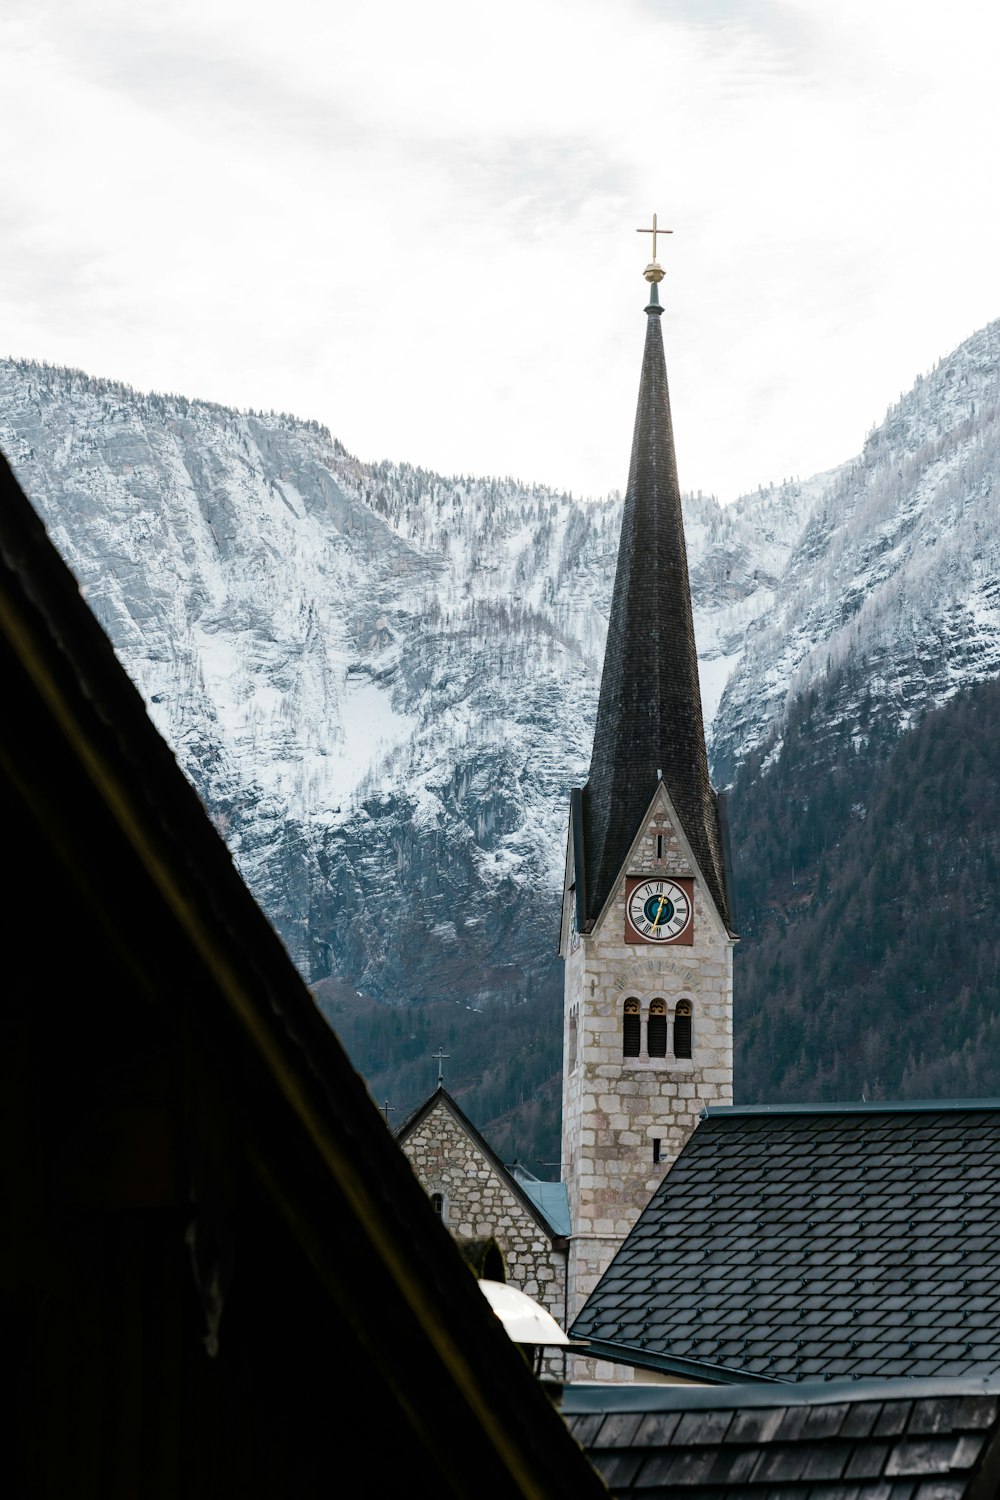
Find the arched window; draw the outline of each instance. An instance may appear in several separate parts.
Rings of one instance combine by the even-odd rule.
[[[692,1055],[692,1005],[690,1001],[682,1000],[677,1003],[674,1020],[673,1050],[675,1059],[690,1059]]]
[[[624,1002],[623,1021],[623,1057],[640,1057],[641,1043],[641,1021],[639,1000],[630,997]]]
[[[570,1012],[569,1019],[568,1058],[568,1069],[571,1073],[576,1070],[577,1062],[578,1030],[578,1016],[575,1006]]]
[[[667,1019],[665,1002],[661,999],[655,999],[650,1003],[647,1028],[648,1057],[666,1057],[667,1049]]]
[[[444,1217],[445,1200],[443,1194],[439,1192],[432,1192],[430,1196],[434,1210],[440,1217]]]

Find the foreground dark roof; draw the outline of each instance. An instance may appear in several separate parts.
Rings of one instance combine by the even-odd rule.
[[[807,1500],[994,1500],[1000,1484],[1000,1380],[985,1381],[873,1381],[776,1387],[566,1387],[562,1409],[571,1432],[589,1454],[618,1500]]]
[[[8,1128],[0,1136],[8,1230],[1,1241],[7,1363],[19,1374],[6,1460],[11,1494],[326,1495],[338,1476],[354,1490],[476,1496],[600,1494],[600,1484],[475,1284],[366,1090],[263,915],[4,461],[0,458],[0,812],[7,866],[0,1064]]]
[[[656,790],[659,771],[722,920],[732,928],[717,800],[709,781],[683,523],[656,286],[652,287],[631,459],[590,771],[582,802],[586,871],[586,919],[595,920],[605,904]]]
[[[612,1357],[710,1380],[797,1380],[876,1376],[994,1376],[1000,1373],[1000,1102],[841,1106],[771,1110],[715,1108],[707,1112],[576,1320],[570,1333],[597,1342]]]

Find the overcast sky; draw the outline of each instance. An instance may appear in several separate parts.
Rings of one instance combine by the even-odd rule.
[[[0,212],[0,353],[74,365],[136,386],[316,417],[363,459],[398,458],[445,472],[512,474],[590,495],[624,486],[641,352],[649,238],[634,233],[654,212],[675,234],[661,243],[665,335],[682,487],[732,497],[763,482],[812,473],[850,457],[899,393],[966,336],[1000,314],[998,151],[1000,7],[992,0],[748,0],[505,0],[501,6],[462,0],[174,0],[154,7],[139,0],[1,0],[0,119],[4,142]]]

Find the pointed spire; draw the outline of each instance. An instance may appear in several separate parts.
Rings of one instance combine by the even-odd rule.
[[[591,766],[582,806],[587,881],[586,918],[594,921],[609,896],[661,777],[723,922],[731,925],[718,806],[708,775],[683,523],[660,320],[662,308],[651,266],[646,334],[636,419]]]

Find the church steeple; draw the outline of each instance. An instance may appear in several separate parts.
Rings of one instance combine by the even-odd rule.
[[[561,939],[565,970],[562,1154],[571,1220],[567,1282],[570,1317],[579,1309],[689,1136],[705,1105],[732,1101],[732,913],[727,889],[719,802],[709,782],[684,536],[663,347],[658,283],[663,276],[654,248],[640,389],[590,774],[586,787],[572,793]]]
[[[725,927],[732,928],[718,805],[708,774],[682,515],[662,335],[657,283],[664,275],[655,258],[644,274],[651,283],[637,413],[590,772],[581,803],[587,893],[578,916],[588,925],[599,916],[620,872],[661,777]]]

